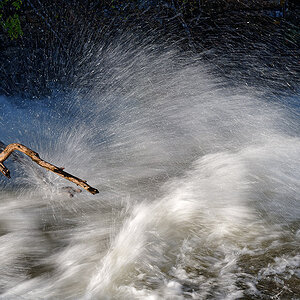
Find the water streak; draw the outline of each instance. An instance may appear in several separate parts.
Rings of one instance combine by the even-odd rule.
[[[212,73],[209,66],[194,56],[188,56],[164,45],[156,45],[148,41],[136,44],[128,37],[99,46],[98,54],[93,57],[88,53],[78,61],[83,72],[72,92],[54,92],[50,98],[31,101],[1,97],[0,138],[5,143],[20,142],[35,150],[46,160],[65,167],[68,172],[83,178],[101,191],[95,197],[82,192],[71,199],[59,189],[67,184],[64,180],[37,168],[29,162],[19,166],[11,162],[13,181],[0,178],[0,290],[3,299],[228,299],[259,297],[295,297],[299,295],[300,267],[299,253],[300,239],[299,229],[300,201],[300,154],[299,121],[295,99],[299,99],[299,95],[272,101],[272,89],[258,90],[252,87],[233,88]]]

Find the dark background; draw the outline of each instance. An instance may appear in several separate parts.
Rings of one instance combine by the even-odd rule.
[[[95,45],[99,42],[104,43],[129,31],[138,37],[150,33],[159,42],[173,43],[183,51],[199,54],[203,60],[211,64],[213,70],[234,84],[257,82],[271,86],[279,91],[297,91],[299,79],[300,62],[299,49],[300,44],[299,7],[296,0],[280,1],[199,0],[195,1],[133,1],[109,0],[101,1],[25,0],[18,11],[23,35],[13,40],[2,27],[0,34],[0,77],[0,94],[8,96],[21,96],[29,99],[50,95],[54,85],[67,88],[80,84],[77,79],[80,72],[76,63],[86,50],[85,45]],[[5,14],[15,13],[10,9],[6,9]],[[96,51],[97,47],[91,47],[88,51]]]

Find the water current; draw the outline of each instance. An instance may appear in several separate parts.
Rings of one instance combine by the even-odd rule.
[[[278,96],[277,91],[267,87],[258,89],[255,84],[245,85],[231,84],[213,72],[208,63],[170,48],[147,43],[138,45],[125,41],[99,47],[98,54],[92,56],[88,53],[77,61],[82,71],[73,88],[66,90],[54,88],[51,96],[34,100],[0,97],[0,140],[6,144],[20,142],[38,152],[42,158],[89,182],[101,192],[94,196],[84,191],[71,197],[60,188],[73,185],[57,176],[40,168],[25,158],[19,163],[10,159],[5,163],[11,170],[12,180],[0,177],[0,299],[297,299],[300,295],[300,134],[298,95],[294,94]]]

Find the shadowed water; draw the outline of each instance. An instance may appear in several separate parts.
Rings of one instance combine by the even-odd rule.
[[[258,90],[254,84],[237,88],[213,74],[209,66],[196,57],[179,52],[169,47],[148,42],[136,44],[124,38],[99,47],[96,55],[88,52],[77,62],[83,72],[69,92],[54,90],[52,96],[46,99],[33,100],[0,98],[0,140],[5,143],[20,142],[38,152],[42,158],[89,182],[101,192],[93,197],[84,191],[71,198],[59,188],[71,185],[62,179],[33,165],[30,161],[21,165],[7,160],[13,180],[0,179],[0,289],[2,299],[256,299],[296,298],[300,293],[300,221],[300,151],[298,95],[278,96],[277,91],[267,88]]]

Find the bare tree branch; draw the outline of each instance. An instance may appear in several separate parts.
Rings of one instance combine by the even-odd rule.
[[[17,150],[25,154],[30,157],[33,161],[42,167],[57,174],[62,177],[74,183],[83,188],[92,194],[96,194],[100,192],[86,183],[87,182],[64,171],[64,168],[60,168],[53,165],[45,161],[40,158],[38,153],[37,153],[25,146],[17,143],[13,143],[8,145],[0,154],[0,172],[7,177],[10,178],[10,172],[3,163],[13,152]]]

